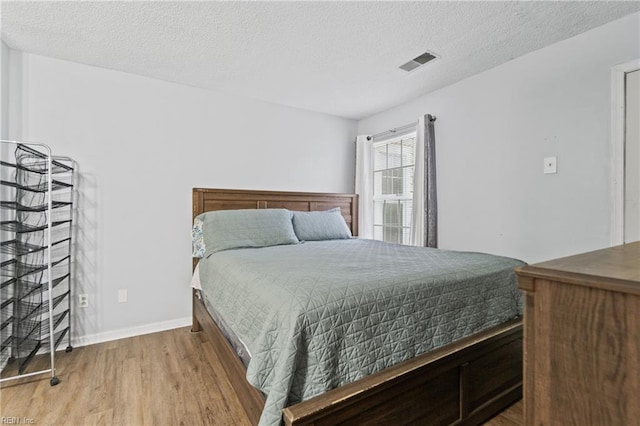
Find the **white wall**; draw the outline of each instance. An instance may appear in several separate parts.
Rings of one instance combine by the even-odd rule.
[[[0,139],[6,140],[8,139],[9,107],[9,49],[4,42],[0,42]]]
[[[148,331],[163,326],[168,327],[186,323],[190,314],[190,253],[191,187],[204,187],[340,192],[353,192],[355,121],[270,104],[109,70],[24,53],[16,52],[16,62],[20,62],[22,100],[21,133],[24,140],[47,142],[57,154],[71,156],[77,161],[80,174],[78,212],[77,293],[89,293],[91,307],[80,310],[76,335],[82,343]],[[128,289],[128,303],[117,304],[117,289]]]
[[[8,84],[9,68],[8,64],[9,56],[9,50],[5,43],[0,41],[0,139],[4,140],[8,139]],[[0,143],[0,159],[5,160],[9,154],[9,145]],[[8,198],[9,192],[9,188],[0,184],[0,198],[3,202]],[[3,180],[9,178],[7,168],[0,166],[0,179]],[[8,213],[5,209],[0,209],[0,221],[10,220]],[[0,241],[6,241],[10,238],[10,234],[0,228]],[[4,341],[9,333],[9,327],[0,330],[0,341]],[[0,262],[7,260],[9,256],[0,252]],[[5,364],[0,361],[0,368],[4,368]],[[4,281],[4,276],[1,281]]]
[[[10,51],[4,42],[0,41],[0,140],[9,140],[9,61]],[[0,158],[4,160],[9,158],[10,150],[13,146],[10,144],[0,143]],[[7,199],[11,193],[10,188],[0,184],[0,197],[3,201]],[[0,179],[7,180],[11,178],[10,168],[0,167]],[[11,219],[10,211],[4,209],[0,209],[0,220],[4,221]],[[0,240],[5,241],[9,240],[11,234],[0,229]],[[6,254],[0,252],[0,261],[4,261],[10,257]]]
[[[517,257],[529,262],[534,262],[605,247],[610,243],[610,180],[609,152],[611,93],[611,67],[640,57],[640,14],[634,14],[527,55],[405,104],[359,121],[359,134],[372,134],[415,121],[419,115],[430,113],[436,115],[436,140],[440,247],[449,249],[482,251]],[[543,175],[543,157],[558,156],[558,174]]]

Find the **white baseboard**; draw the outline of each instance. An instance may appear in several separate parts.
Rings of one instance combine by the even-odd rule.
[[[147,334],[174,329],[191,325],[192,321],[192,316],[171,320],[158,322],[135,327],[81,336],[72,339],[72,345],[75,347],[80,347],[100,343]]]

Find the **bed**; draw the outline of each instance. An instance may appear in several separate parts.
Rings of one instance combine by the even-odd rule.
[[[378,353],[369,363],[385,362],[390,365],[373,365],[371,374],[361,375],[366,368],[346,362],[334,362],[331,353],[320,363],[351,371],[351,378],[333,383],[332,388],[310,398],[305,397],[319,392],[311,384],[315,380],[306,360],[299,360],[296,352],[283,351],[290,360],[287,365],[304,370],[306,375],[293,377],[282,392],[266,381],[267,397],[248,382],[257,384],[272,372],[277,376],[282,368],[277,360],[270,360],[270,351],[260,347],[252,360],[255,366],[266,359],[274,362],[274,367],[260,373],[247,368],[212,317],[206,304],[215,305],[222,293],[211,293],[205,302],[204,292],[193,290],[193,331],[202,331],[210,339],[249,418],[255,423],[279,424],[280,411],[272,411],[283,404],[283,392],[291,392],[290,399],[297,402],[281,410],[283,422],[288,425],[317,424],[479,424],[521,398],[522,378],[522,327],[520,318],[493,313],[488,319],[498,323],[479,332],[472,332],[486,317],[476,318],[451,334],[457,338],[450,342],[437,333],[428,336],[438,348],[426,351],[420,336],[429,332],[405,319],[410,334],[412,351],[422,354],[396,359],[396,350]],[[442,251],[392,246],[365,240],[352,239],[341,241],[322,241],[252,250],[228,250],[213,256],[199,265],[218,281],[228,279],[221,273],[226,266],[228,275],[234,275],[236,270],[245,269],[276,281],[279,272],[268,269],[280,258],[290,259],[292,265],[302,264],[302,252],[307,252],[315,258],[330,256],[335,267],[326,269],[319,275],[327,280],[305,287],[318,298],[306,303],[326,306],[318,301],[333,297],[332,293],[321,291],[341,276],[341,268],[353,268],[343,250],[349,250],[353,253],[402,251],[401,258],[411,258],[416,264],[425,256],[436,258],[450,255]],[[294,211],[323,211],[338,208],[353,236],[358,234],[357,213],[357,196],[350,194],[332,194],[210,189],[196,188],[193,192],[193,218],[208,211],[260,209],[286,209]],[[298,291],[304,294],[306,270],[291,274],[289,290],[296,300]],[[242,288],[230,297],[240,300],[243,291],[257,291],[243,288],[251,279],[240,278],[221,288]],[[467,254],[469,258],[483,267],[495,260],[480,254]],[[346,322],[371,318],[381,314],[375,310],[347,317]],[[340,329],[333,316],[319,319],[326,329]],[[381,284],[378,292],[383,293],[406,283]],[[351,308],[355,300],[362,300],[363,306],[368,304],[362,295],[348,290],[351,298]],[[243,337],[250,332],[242,328],[242,313],[238,315],[236,326]],[[381,274],[394,265],[390,263],[372,274]],[[279,295],[274,287],[275,299],[288,299],[287,293]],[[384,334],[402,333],[395,325]],[[361,288],[356,278],[351,278],[349,286]],[[314,316],[305,311],[294,318]],[[395,309],[404,309],[404,305],[396,300]],[[444,257],[441,262],[446,267],[450,257]],[[412,296],[411,300],[423,300],[422,296]],[[299,342],[298,334],[288,339]],[[310,338],[308,346],[318,345]],[[230,313],[243,308],[238,304]],[[485,289],[491,288],[491,283],[485,283]],[[371,276],[362,280],[374,281]],[[299,327],[297,322],[289,328]],[[217,266],[208,266],[213,261]]]

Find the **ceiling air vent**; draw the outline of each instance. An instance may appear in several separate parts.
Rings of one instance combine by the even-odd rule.
[[[425,52],[417,57],[402,65],[398,68],[408,72],[413,70],[437,58],[437,56],[430,52]]]

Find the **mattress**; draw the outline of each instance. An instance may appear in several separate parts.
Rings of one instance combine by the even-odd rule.
[[[391,244],[363,239],[351,239],[300,243],[302,244],[221,251],[200,261],[197,273],[205,298],[252,355],[247,367],[247,380],[266,395],[266,404],[260,420],[260,425],[279,425],[283,408],[371,374],[467,336],[510,320],[521,314],[522,304],[513,269],[525,264],[518,260],[479,253],[467,253]]]

